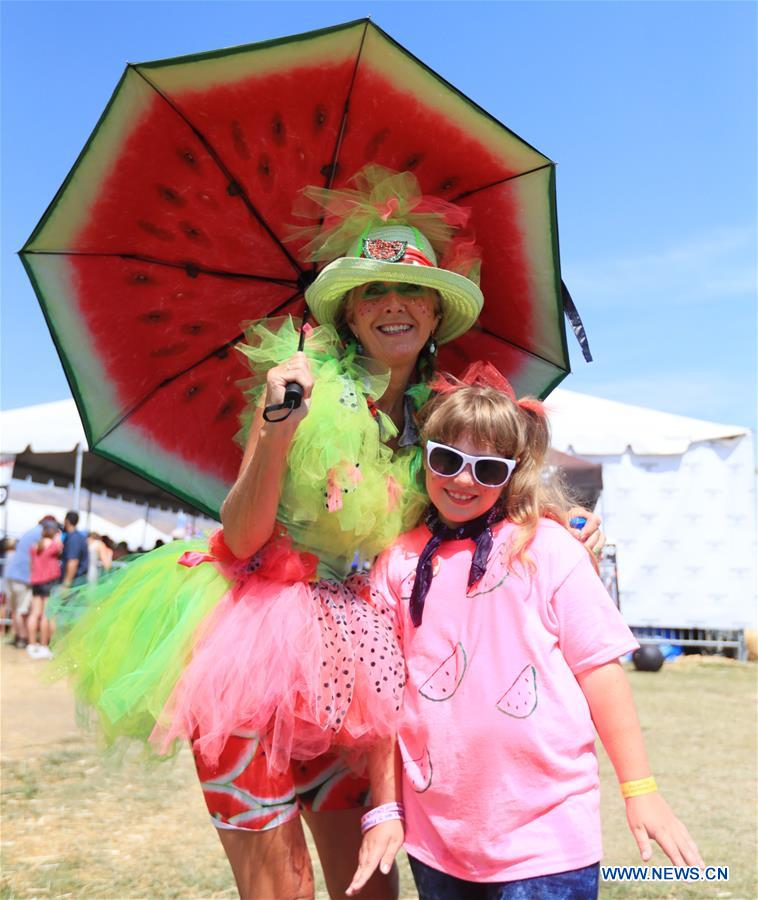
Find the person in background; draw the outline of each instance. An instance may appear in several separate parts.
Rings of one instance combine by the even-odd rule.
[[[105,542],[104,538],[94,532],[90,532],[87,536],[88,560],[87,581],[90,583],[96,582],[100,575],[110,571],[113,559],[113,551]]]
[[[12,558],[15,551],[16,543],[16,539],[5,536],[0,543],[0,574],[3,578],[0,582],[0,616],[3,626],[2,631],[5,633],[12,628],[12,618],[10,615],[10,603],[6,586],[4,574],[6,566]]]
[[[68,511],[64,520],[64,538],[63,551],[60,558],[62,586],[69,589],[74,583],[76,579],[82,579],[87,573],[89,565],[89,555],[86,536],[77,529],[79,514],[73,511]]]
[[[45,607],[52,588],[60,582],[61,572],[59,560],[64,547],[59,536],[60,529],[57,523],[47,522],[42,527],[42,533],[39,541],[30,549],[30,577],[32,596],[32,604],[27,623],[28,637],[27,654],[34,659],[50,659],[52,655],[49,646],[51,631],[51,624],[45,613]]]
[[[113,568],[121,568],[126,564],[129,554],[129,550],[126,542],[122,541],[117,544],[113,544],[112,565]]]
[[[28,645],[27,628],[27,618],[31,610],[32,600],[30,565],[30,552],[33,546],[37,544],[42,536],[43,526],[47,523],[57,524],[53,516],[49,515],[42,518],[37,525],[23,534],[17,542],[15,553],[7,562],[4,570],[5,588],[8,599],[12,624],[13,639],[11,643],[16,647],[22,649]]]

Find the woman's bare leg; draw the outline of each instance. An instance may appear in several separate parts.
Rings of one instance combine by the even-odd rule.
[[[51,632],[50,627],[50,623],[46,615],[46,608],[47,598],[42,596],[41,601],[42,606],[41,609],[39,627],[40,635],[40,639],[39,643],[44,646],[48,646],[50,642]]]
[[[311,900],[314,895],[313,873],[301,821],[297,818],[270,830],[258,832],[233,829],[217,829],[220,840],[231,865],[241,900]]]
[[[365,810],[360,809],[320,812],[303,811],[302,815],[314,837],[330,898],[343,898],[357,866],[358,854],[361,842],[360,819]],[[397,867],[393,867],[386,877],[377,871],[360,893],[361,900],[397,900],[399,893],[399,879]]]
[[[43,597],[33,594],[31,608],[27,621],[28,640],[29,644],[36,644],[38,641],[38,628],[42,614],[43,606]]]

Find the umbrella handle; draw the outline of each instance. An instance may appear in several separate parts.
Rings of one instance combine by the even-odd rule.
[[[300,407],[303,397],[303,387],[297,382],[290,382],[285,385],[284,405],[296,409]]]
[[[263,417],[266,422],[274,423],[286,420],[293,411],[301,406],[303,395],[303,388],[298,382],[288,382],[285,386],[285,391],[283,402],[266,406],[263,411]]]
[[[287,419],[292,411],[299,408],[302,403],[304,391],[302,385],[293,381],[285,384],[285,391],[282,403],[269,405],[264,408],[263,417],[266,422],[278,422]],[[305,328],[310,310],[305,306],[298,342],[298,352],[303,351],[306,332]]]

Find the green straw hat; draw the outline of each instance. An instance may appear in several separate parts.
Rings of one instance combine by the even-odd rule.
[[[372,282],[413,283],[436,290],[441,299],[441,320],[434,337],[439,344],[451,341],[471,328],[480,314],[483,304],[483,295],[477,284],[465,276],[438,266],[436,254],[429,240],[415,227],[399,224],[382,226],[378,225],[365,231],[344,256],[328,264],[306,290],[305,298],[316,319],[323,324],[335,324],[347,293],[354,287]]]

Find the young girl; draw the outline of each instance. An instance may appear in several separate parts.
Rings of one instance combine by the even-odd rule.
[[[402,765],[405,841],[420,898],[595,898],[601,847],[598,774],[593,723],[614,765],[626,801],[628,822],[645,862],[651,857],[650,838],[655,839],[675,864],[703,865],[697,847],[657,791],[648,764],[630,690],[617,658],[638,646],[598,578],[590,554],[566,533],[560,510],[567,508],[542,480],[550,433],[544,412],[537,400],[516,401],[510,387],[493,367],[479,365],[459,383],[438,378],[438,395],[423,411],[427,487],[431,504],[424,524],[404,535],[380,557],[371,573],[374,589],[395,614],[407,665],[407,681],[397,739]],[[376,866],[387,869],[403,841],[401,792],[391,750],[373,754],[370,764],[375,809],[364,817],[364,838],[356,874],[348,893],[355,895]]]

